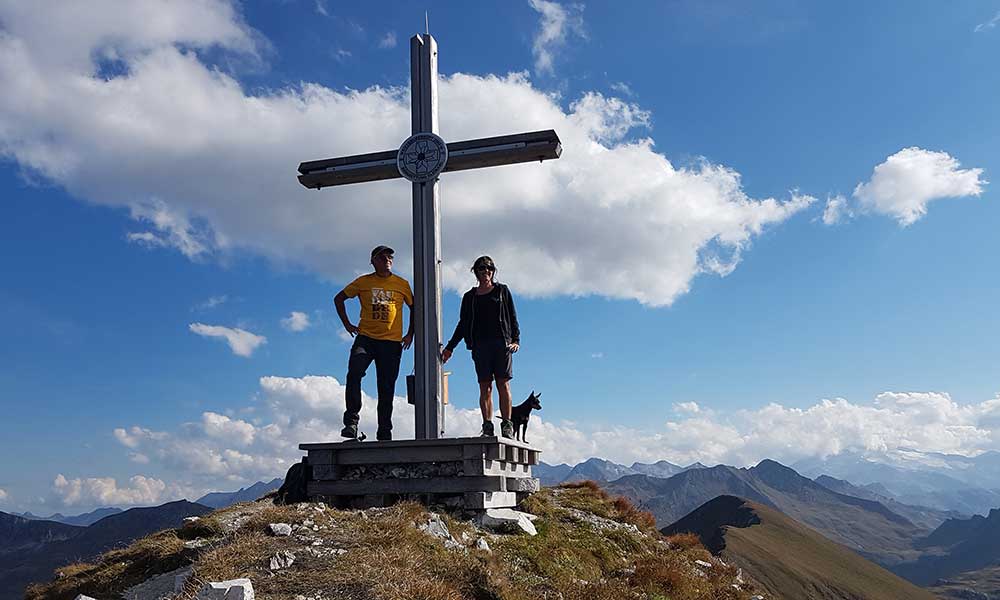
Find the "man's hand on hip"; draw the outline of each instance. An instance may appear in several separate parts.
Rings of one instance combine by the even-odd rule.
[[[359,328],[349,322],[344,325],[345,329],[352,337],[356,336],[359,332]]]
[[[409,333],[402,338],[402,346],[405,351],[410,348],[413,342],[414,334]]]

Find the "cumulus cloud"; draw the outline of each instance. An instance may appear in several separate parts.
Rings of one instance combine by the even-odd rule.
[[[981,195],[986,181],[981,179],[983,168],[961,169],[959,161],[945,152],[931,151],[915,147],[910,147],[901,150],[876,167],[870,180],[857,185],[853,194],[861,211],[882,214],[893,218],[902,226],[911,225],[925,215],[930,202],[946,198],[955,198]]]
[[[31,176],[47,180],[92,203],[125,209],[140,226],[129,239],[145,245],[174,248],[193,259],[206,260],[240,250],[284,264],[297,264],[336,281],[351,280],[359,267],[359,250],[370,246],[369,232],[376,229],[397,249],[397,269],[409,272],[411,224],[408,183],[398,180],[317,191],[303,190],[292,174],[301,160],[395,148],[409,133],[409,98],[405,86],[340,91],[311,83],[250,93],[220,65],[212,65],[191,48],[214,46],[236,55],[255,54],[259,38],[225,2],[194,0],[165,3],[148,1],[109,16],[107,22],[69,2],[63,11],[36,3],[0,3],[0,81],[0,155],[14,160]],[[441,135],[451,140],[554,128],[563,140],[564,156],[556,161],[448,174],[442,179],[442,271],[445,288],[458,291],[469,285],[468,260],[487,251],[500,263],[508,283],[525,295],[602,295],[657,306],[671,304],[701,274],[725,275],[733,270],[755,237],[805,208],[813,199],[795,193],[786,199],[750,198],[743,190],[739,172],[707,160],[676,166],[642,135],[652,119],[637,103],[588,92],[568,104],[535,87],[525,73],[480,76],[457,73],[440,80],[441,105],[465,107],[441,114]],[[506,234],[489,242],[460,233],[488,227]],[[122,67],[112,75],[101,72],[101,57],[112,51]],[[656,264],[632,259],[654,253],[662,258]],[[399,206],[374,216],[367,206]],[[192,28],[170,27],[170,23],[196,23]],[[475,198],[468,202],[449,202],[447,198]]]
[[[567,39],[572,35],[583,38],[585,34],[582,16],[583,6],[578,4],[570,4],[566,5],[547,0],[529,0],[531,7],[541,15],[539,29],[533,41],[533,54],[535,58],[535,73],[554,75],[555,54],[567,43]]]
[[[292,311],[288,317],[281,320],[281,324],[286,330],[294,332],[300,332],[310,327],[311,323],[309,317],[306,313],[296,311]]]
[[[110,477],[96,478],[80,478],[68,479],[62,474],[57,474],[53,484],[53,491],[57,498],[66,506],[85,505],[116,506],[129,505],[152,505],[171,498],[167,484],[158,479],[137,475],[130,478],[127,486],[119,487],[116,480]]]
[[[822,222],[827,225],[833,225],[842,223],[854,217],[854,212],[852,208],[848,203],[848,199],[842,195],[838,194],[828,198],[822,217]]]
[[[807,457],[821,458],[845,452],[884,453],[914,448],[924,451],[973,455],[986,450],[1000,450],[1000,396],[975,404],[958,405],[946,392],[886,392],[863,404],[841,398],[825,399],[803,408],[769,404],[761,408],[722,412],[692,401],[676,403],[660,424],[641,427],[587,426],[569,422],[553,422],[534,414],[528,439],[543,451],[543,461],[575,463],[596,456],[627,464],[665,459],[680,464],[695,462],[748,466],[768,457],[789,464]],[[175,431],[159,432],[138,426],[116,430],[116,436],[130,452],[140,452],[178,479],[177,485],[186,489],[205,489],[221,480],[242,484],[278,476],[301,457],[297,443],[338,440],[344,403],[344,386],[334,377],[308,376],[300,378],[269,376],[260,378],[258,416],[251,423],[206,411],[200,420],[184,424]],[[445,411],[448,436],[477,435],[482,421],[477,407],[460,408],[449,404]],[[394,435],[400,439],[413,437],[413,408],[401,397],[394,398]],[[364,394],[360,429],[371,432],[376,428],[376,400]]]
[[[0,488],[0,502],[3,502],[7,500],[9,496],[7,492],[2,488]]]
[[[239,356],[250,357],[258,347],[266,342],[266,337],[255,334],[239,328],[232,328],[215,325],[208,325],[200,323],[191,323],[189,328],[192,332],[205,337],[214,337],[224,339],[228,344],[233,353]]]

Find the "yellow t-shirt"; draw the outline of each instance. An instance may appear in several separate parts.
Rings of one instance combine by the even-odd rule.
[[[403,336],[403,304],[412,306],[413,296],[409,283],[405,279],[393,274],[384,278],[373,273],[359,277],[343,289],[348,298],[359,297],[361,304],[361,313],[359,327],[359,333],[373,339],[401,341]]]

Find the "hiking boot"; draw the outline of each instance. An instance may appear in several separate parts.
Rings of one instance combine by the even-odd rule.
[[[341,432],[341,436],[345,438],[356,439],[358,436],[358,429],[357,425],[348,425],[343,428]]]
[[[376,434],[376,441],[392,441],[392,436],[391,431],[385,431],[379,430]]]
[[[494,424],[490,421],[485,421],[482,426],[482,431],[480,435],[482,437],[494,437],[495,433]]]
[[[504,419],[501,423],[501,433],[502,437],[510,439],[514,439],[514,434],[513,425],[512,421]]]

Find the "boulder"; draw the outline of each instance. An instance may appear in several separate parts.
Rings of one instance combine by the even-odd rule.
[[[270,559],[269,564],[271,570],[274,571],[289,567],[293,564],[296,558],[295,554],[287,550],[282,550]]]
[[[184,585],[192,570],[189,565],[172,571],[154,576],[141,583],[126,590],[122,595],[125,600],[163,600],[171,598],[177,593],[183,590]]]
[[[254,600],[254,591],[250,580],[246,578],[243,578],[220,582],[210,582],[205,584],[199,591],[195,600]]]
[[[291,525],[286,523],[272,523],[268,525],[271,532],[274,536],[290,536],[292,532]]]
[[[477,519],[481,526],[501,532],[523,532],[533,536],[538,533],[532,522],[533,515],[507,508],[493,508],[485,510]]]

